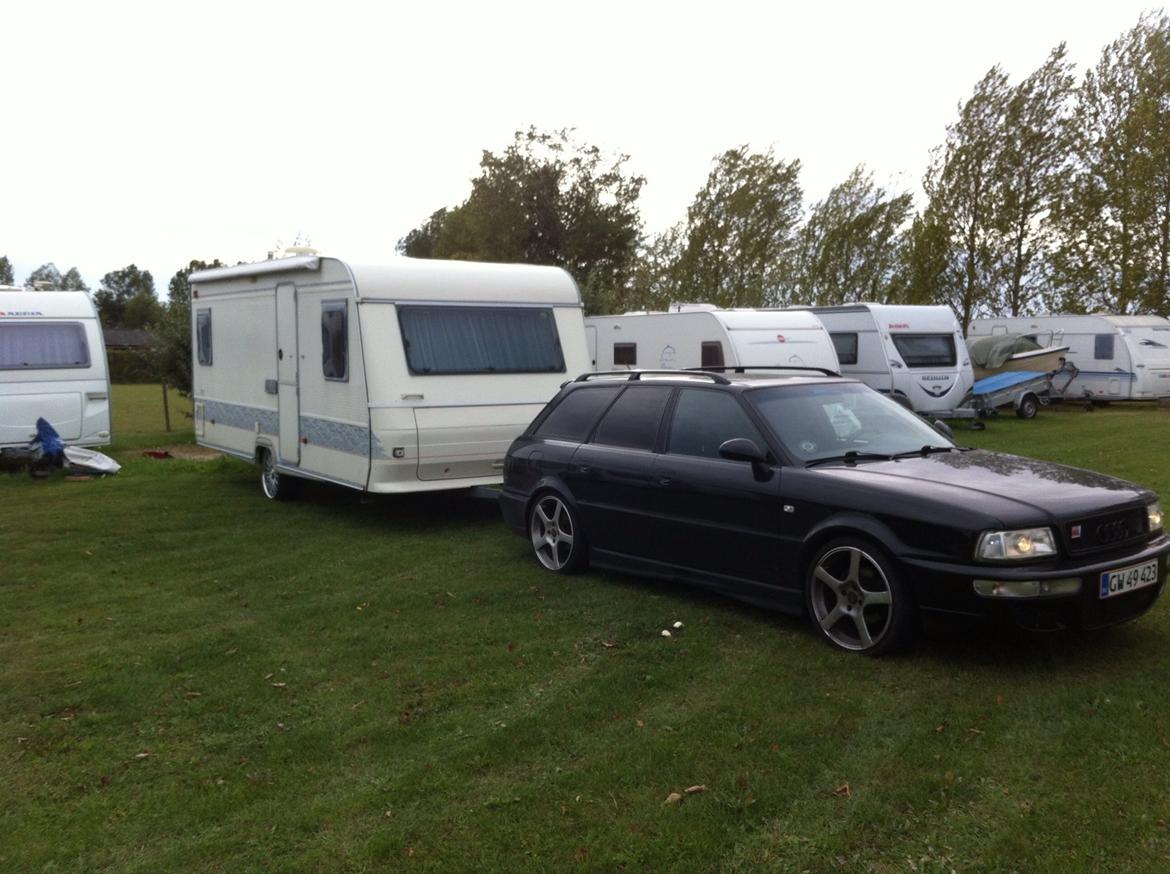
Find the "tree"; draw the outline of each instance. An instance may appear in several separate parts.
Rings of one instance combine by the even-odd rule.
[[[893,280],[893,285],[888,299],[892,302],[923,305],[936,303],[940,289],[946,287],[955,268],[953,260],[952,233],[944,217],[929,206],[924,213],[915,217],[903,243],[899,269]]]
[[[84,282],[76,267],[70,268],[63,276],[53,262],[49,262],[35,269],[27,278],[25,284],[32,287],[38,283],[43,283],[44,288],[52,290],[77,290],[88,291],[88,287]]]
[[[155,338],[160,375],[165,383],[176,388],[186,396],[192,392],[192,355],[190,274],[196,271],[225,265],[217,259],[212,262],[193,260],[185,267],[176,272],[168,283],[168,303],[161,315],[149,327]]]
[[[794,232],[801,216],[802,194],[799,184],[800,160],[786,162],[775,157],[771,149],[753,154],[745,144],[717,155],[707,181],[688,209],[682,251],[673,272],[675,283],[689,299],[706,301],[723,307],[778,305],[788,302],[792,272],[790,263],[794,253]]]
[[[514,142],[500,155],[485,151],[469,197],[458,207],[433,213],[428,221],[402,238],[398,251],[421,257],[558,265],[567,269],[580,285],[588,312],[606,311],[612,301],[628,291],[641,234],[641,224],[636,205],[645,178],[628,173],[626,154],[608,158],[595,146],[577,143],[566,130],[544,133],[532,128],[515,134]]]
[[[142,328],[161,317],[162,309],[155,295],[153,278],[149,271],[141,271],[132,263],[121,270],[109,272],[103,276],[99,290],[93,295],[103,326],[108,327]]]
[[[1001,213],[999,198],[1003,190],[996,175],[1001,163],[999,149],[1009,94],[1006,75],[997,65],[991,69],[976,86],[973,94],[961,107],[958,121],[948,126],[946,142],[936,153],[923,183],[934,218],[929,226],[932,231],[947,228],[952,254],[946,260],[955,266],[935,276],[943,282],[932,294],[934,302],[948,304],[956,312],[964,332],[976,312],[993,310],[998,267],[997,220]]]
[[[1076,98],[1074,150],[1077,167],[1067,194],[1053,209],[1060,240],[1053,259],[1056,289],[1050,299],[1054,305],[1076,311],[1099,309],[1119,313],[1165,310],[1170,304],[1170,49],[1170,20],[1164,15],[1143,17],[1139,24],[1104,49],[1098,64],[1087,72]]]
[[[0,285],[7,285],[12,286],[15,282],[11,263],[7,256],[0,256]]]
[[[994,308],[1000,313],[1018,317],[1039,298],[1050,237],[1049,210],[1067,186],[1069,170],[1069,108],[1074,86],[1071,63],[1067,59],[1063,42],[1053,50],[1044,64],[1011,91],[1006,106],[995,174],[997,214],[995,221],[1001,265]]]
[[[446,207],[435,211],[423,225],[410,231],[406,236],[399,240],[396,248],[399,254],[410,257],[425,258],[435,258],[435,249],[449,213]]]
[[[824,200],[813,206],[808,219],[797,235],[797,250],[795,288],[797,299],[804,303],[826,305],[860,301],[886,301],[890,295],[900,253],[903,229],[912,209],[912,194],[905,192],[892,196],[875,184],[871,173],[858,165],[844,182],[834,188]]]
[[[681,300],[683,296],[676,269],[682,252],[683,225],[676,224],[645,243],[640,247],[630,286],[626,293],[613,301],[612,312],[621,312],[641,310],[665,310],[673,302]]]

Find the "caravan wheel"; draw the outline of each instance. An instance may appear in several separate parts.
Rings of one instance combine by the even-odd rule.
[[[298,483],[295,479],[280,473],[277,469],[274,455],[269,450],[261,450],[259,460],[261,471],[261,484],[264,495],[271,500],[287,500],[295,497]]]

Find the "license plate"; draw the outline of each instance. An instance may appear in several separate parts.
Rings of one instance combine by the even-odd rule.
[[[1127,593],[1136,589],[1156,584],[1158,580],[1158,560],[1153,560],[1145,563],[1102,573],[1100,577],[1100,598],[1103,599]]]

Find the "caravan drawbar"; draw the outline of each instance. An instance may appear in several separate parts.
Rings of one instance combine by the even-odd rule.
[[[264,492],[269,498],[289,498],[301,479],[321,480],[375,493],[399,493],[462,488],[500,483],[507,447],[566,381],[589,369],[579,289],[566,271],[551,267],[455,262],[397,257],[379,265],[363,265],[326,257],[306,255],[192,273],[193,394],[196,442],[258,463]]]

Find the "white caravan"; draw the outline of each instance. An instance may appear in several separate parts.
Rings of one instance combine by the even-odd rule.
[[[371,267],[325,257],[301,256],[192,273],[192,299],[194,427],[198,443],[259,463],[264,493],[271,498],[290,497],[299,478],[322,480],[378,494],[463,488],[501,483],[505,451],[565,381],[589,370],[579,290],[569,274],[558,268],[399,258]]]
[[[584,320],[595,371],[604,371],[625,368],[683,368],[736,366],[821,368],[837,372],[839,368],[836,352],[822,324],[810,313],[798,311],[739,309],[721,309],[708,304],[672,304],[669,312],[633,312],[620,315],[588,317]]]
[[[806,308],[818,317],[830,334],[844,375],[855,377],[878,391],[888,394],[917,412],[940,414],[958,409],[974,383],[973,371],[960,326],[952,310],[946,306],[861,304]]]
[[[1068,397],[1084,396],[1086,392],[1097,400],[1146,400],[1170,396],[1170,319],[1147,315],[1129,316],[1095,314],[1091,315],[1052,315],[974,319],[967,334],[972,337],[1010,333],[1031,336],[1043,346],[1068,346],[1067,361],[1078,368],[1079,374],[1063,392]]]
[[[36,435],[36,420],[43,417],[69,446],[98,446],[108,444],[111,438],[110,391],[105,346],[98,316],[90,297],[83,291],[39,291],[0,286],[0,450],[26,447]]]

